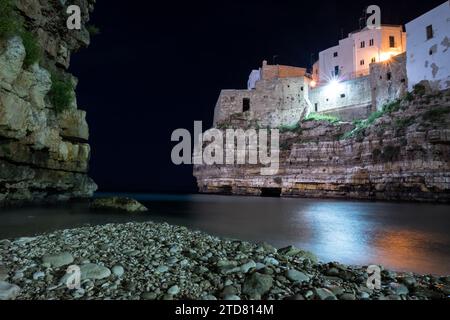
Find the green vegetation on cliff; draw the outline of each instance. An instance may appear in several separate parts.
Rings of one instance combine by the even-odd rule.
[[[25,69],[27,68],[35,63],[39,62],[41,57],[41,49],[38,44],[37,40],[33,34],[25,29],[24,24],[23,18],[15,11],[14,6],[14,0],[0,0],[0,39],[6,39],[15,36],[20,36],[22,39],[24,47],[25,47],[26,55],[24,62]]]
[[[63,75],[57,72],[52,72],[51,74],[52,86],[49,95],[50,100],[55,109],[56,113],[60,113],[68,108],[72,103],[74,98],[73,95],[74,88],[72,83],[69,79],[65,79]]]

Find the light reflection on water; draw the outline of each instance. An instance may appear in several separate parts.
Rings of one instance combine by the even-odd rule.
[[[0,209],[0,238],[10,238],[20,236],[28,236],[59,229],[76,227],[88,224],[118,223],[151,220],[159,222],[165,221],[197,229],[220,236],[257,242],[265,241],[279,247],[292,244],[313,252],[323,261],[338,261],[343,263],[360,265],[381,264],[398,271],[412,271],[421,273],[450,274],[450,206],[444,205],[323,200],[234,197],[195,195],[132,195],[143,202],[150,208],[150,213],[135,215],[107,212],[103,213],[91,212],[83,204],[53,208],[44,208]]]

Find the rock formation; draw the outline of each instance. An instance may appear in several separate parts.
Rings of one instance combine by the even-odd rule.
[[[415,94],[409,94],[405,99],[393,103],[386,108],[387,112],[377,112],[367,120],[359,124],[312,121],[302,121],[297,128],[281,134],[280,149],[280,170],[277,176],[260,176],[260,166],[249,165],[229,166],[225,165],[205,166],[195,166],[194,171],[200,191],[204,193],[223,193],[241,195],[253,195],[276,194],[281,196],[331,198],[348,198],[372,200],[398,200],[448,202],[450,197],[450,92],[428,93],[423,85]]]
[[[20,34],[0,38],[0,205],[13,202],[63,200],[90,197],[97,187],[87,174],[90,155],[89,132],[86,116],[86,112],[78,109],[75,94],[77,79],[65,71],[69,66],[71,53],[90,44],[90,35],[85,27],[96,0],[78,0],[72,2],[80,7],[83,25],[82,30],[69,30],[66,25],[66,1],[36,0],[16,0],[14,9],[20,19],[23,19],[24,28],[33,36],[41,52],[41,60],[28,66],[25,62],[27,54],[26,42]],[[51,94],[56,81],[62,81],[65,92],[59,93],[69,97],[68,102],[54,101]]]

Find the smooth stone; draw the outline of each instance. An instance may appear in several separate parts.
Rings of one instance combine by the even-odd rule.
[[[0,265],[0,281],[4,281],[8,279],[9,275],[9,270],[5,267],[7,266]]]
[[[266,265],[262,263],[258,262],[257,264],[256,262],[256,266],[255,268],[257,271],[262,270],[266,268]]]
[[[407,277],[400,278],[399,281],[401,282],[409,288],[413,288],[417,286],[417,281],[414,277],[410,276],[405,276]]]
[[[227,286],[222,290],[221,295],[223,297],[231,295],[235,295],[239,292],[238,291],[235,287],[230,285],[231,286]]]
[[[242,299],[239,296],[235,295],[228,295],[224,297],[223,300],[228,301],[237,301]]]
[[[122,277],[124,273],[125,272],[123,267],[121,265],[117,265],[112,268],[112,273],[117,277]]]
[[[398,296],[404,295],[408,295],[409,291],[407,287],[405,285],[397,283],[391,283],[389,286],[389,288],[393,291],[395,295],[400,295]]]
[[[35,272],[33,275],[33,280],[38,280],[44,278],[45,278],[45,273],[43,272]]]
[[[162,300],[169,301],[173,300],[174,299],[173,295],[169,294],[165,294],[162,298]]]
[[[252,269],[256,268],[256,263],[254,261],[250,261],[246,263],[240,267],[240,271],[244,273],[247,273]]]
[[[81,279],[84,280],[88,279],[93,280],[99,280],[110,277],[111,275],[111,270],[106,267],[95,264],[90,263],[88,264],[83,265],[80,267],[81,275]]]
[[[169,294],[173,296],[177,295],[180,291],[180,289],[177,285],[173,285],[175,286],[170,287],[167,292]]]
[[[5,282],[4,281],[0,281],[0,300],[12,300],[16,299],[16,298],[20,292],[21,288],[16,285]]]
[[[167,266],[160,266],[156,268],[155,272],[160,274],[165,273],[170,270],[169,269]]]
[[[345,293],[339,296],[340,301],[341,300],[345,300],[350,301],[356,300],[356,298],[354,294],[349,293]]]
[[[207,301],[215,301],[218,299],[213,295],[207,295],[203,297],[202,300]]]
[[[308,282],[309,282],[310,278],[309,276],[302,272],[294,269],[289,269],[291,270],[287,270],[285,274],[286,278],[293,282],[297,283]]]
[[[266,265],[270,265],[277,266],[280,264],[279,261],[274,258],[270,257],[266,257],[264,260],[264,262]]]
[[[146,292],[141,295],[141,299],[146,300],[156,300],[157,298],[157,294],[153,292]]]
[[[261,296],[268,292],[272,288],[273,284],[273,280],[272,276],[258,273],[257,271],[250,276],[247,277],[244,283],[242,290],[243,293],[249,296]]]
[[[336,296],[329,290],[325,288],[318,288],[313,290],[316,297],[320,300],[337,300]]]
[[[63,253],[56,254],[52,254],[43,256],[42,261],[44,264],[48,264],[53,267],[56,268],[60,268],[60,267],[72,264],[74,262],[74,258],[71,253],[67,252],[63,252]]]
[[[362,300],[366,300],[370,299],[370,294],[366,292],[360,292],[359,294],[359,298]]]

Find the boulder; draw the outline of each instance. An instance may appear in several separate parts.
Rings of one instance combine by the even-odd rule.
[[[51,254],[43,256],[42,261],[45,264],[49,264],[51,267],[58,268],[69,265],[73,263],[74,259],[71,253],[67,252],[62,252],[64,253],[52,254]]]
[[[95,264],[89,263],[90,264],[85,264],[80,267],[81,277],[82,280],[88,279],[93,280],[100,280],[106,278],[108,278],[111,274],[111,270],[106,267]]]
[[[247,277],[242,288],[242,292],[250,297],[257,298],[262,296],[266,293],[272,288],[273,284],[273,280],[272,276],[258,273],[257,271],[251,275]]]
[[[91,209],[109,209],[125,211],[130,212],[147,212],[148,210],[146,207],[134,199],[126,198],[112,197],[114,198],[102,198],[93,200],[91,204]]]
[[[20,292],[20,287],[19,287],[16,285],[12,284],[2,281],[0,281],[0,300],[13,300],[17,297]]]

